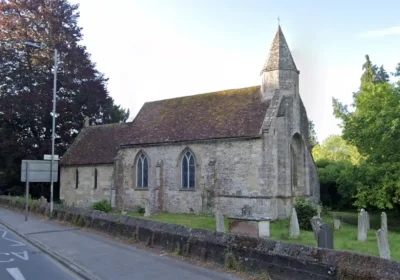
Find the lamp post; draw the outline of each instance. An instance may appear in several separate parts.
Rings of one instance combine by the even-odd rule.
[[[55,128],[56,106],[56,95],[57,73],[58,64],[57,53],[57,49],[54,49],[54,73],[53,94],[53,99],[52,120],[52,142],[51,163],[51,175],[50,196],[50,213],[53,213],[53,194],[54,186],[53,188],[54,183],[53,170],[54,161],[55,145]],[[31,42],[24,42],[24,45],[42,49],[42,47],[35,43]]]

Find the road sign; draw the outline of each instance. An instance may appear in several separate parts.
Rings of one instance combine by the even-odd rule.
[[[51,160],[22,160],[21,171],[21,182],[25,182],[28,175],[29,177],[29,182],[51,182]],[[58,161],[53,161],[53,176],[54,182],[58,182]],[[28,170],[26,169],[28,165]]]
[[[44,160],[51,160],[51,154],[45,154],[44,156]],[[54,160],[59,160],[59,155],[54,155]]]

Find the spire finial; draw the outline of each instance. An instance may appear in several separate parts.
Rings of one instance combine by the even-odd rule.
[[[280,17],[278,16],[277,20],[278,18],[278,26],[280,26]]]

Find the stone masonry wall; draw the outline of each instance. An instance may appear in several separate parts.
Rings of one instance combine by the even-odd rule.
[[[69,205],[74,204],[81,207],[88,207],[93,203],[104,199],[109,200],[111,199],[111,189],[113,182],[113,173],[114,165],[87,165],[85,166],[61,166],[60,183],[60,199],[64,200]],[[78,188],[76,188],[76,169],[79,173],[79,181]],[[97,188],[94,190],[95,174],[95,169],[97,169]]]
[[[132,243],[142,242],[148,246],[160,248],[205,262],[212,262],[233,269],[242,269],[254,272],[266,273],[273,279],[288,280],[297,279],[330,280],[336,279],[341,280],[363,280],[400,279],[400,263],[371,256],[358,254],[353,252],[332,250],[285,243],[269,239],[262,239],[243,235],[189,228],[182,226],[141,219],[113,214],[107,214],[97,211],[54,205],[54,210],[52,218],[69,222],[75,226],[87,227],[116,237],[128,239]],[[17,207],[22,210],[25,205],[17,203],[19,199],[0,195],[0,204],[4,207]],[[42,204],[34,202],[30,211],[48,215],[50,206],[46,203]]]
[[[217,206],[224,215],[240,215],[242,206],[247,205],[252,206],[254,215],[277,217],[276,206],[274,196],[276,192],[273,174],[265,173],[263,161],[263,139],[247,139],[245,140],[234,140],[208,141],[185,144],[151,146],[140,148],[127,148],[122,150],[118,160],[123,161],[123,175],[117,182],[123,182],[123,202],[125,209],[145,204],[145,200],[149,199],[153,188],[157,189],[156,196],[162,193],[163,199],[156,199],[157,207],[160,211],[190,213],[213,212]],[[196,186],[194,190],[182,190],[181,185],[181,161],[183,152],[190,148],[196,159]],[[138,190],[135,185],[136,179],[135,165],[137,157],[140,152],[144,152],[149,161],[149,190]],[[161,176],[159,186],[157,186],[157,176]],[[160,169],[159,175],[157,175],[157,163]]]

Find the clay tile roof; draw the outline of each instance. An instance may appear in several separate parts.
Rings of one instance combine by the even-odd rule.
[[[124,145],[132,145],[166,143],[185,141],[227,138],[250,137],[259,136],[261,126],[271,100],[261,101],[260,86],[251,87],[215,92],[170,99],[146,103],[144,105],[126,132]]]
[[[296,67],[295,63],[293,59],[288,45],[282,31],[280,25],[277,31],[273,42],[270,49],[268,57],[265,63],[262,71],[285,70],[291,70],[298,71]]]
[[[61,165],[77,165],[100,164],[106,164],[113,163],[115,157],[119,146],[123,140],[124,131],[129,125],[125,123],[114,123],[116,124],[111,124],[95,126],[91,126],[83,128],[61,160]]]

